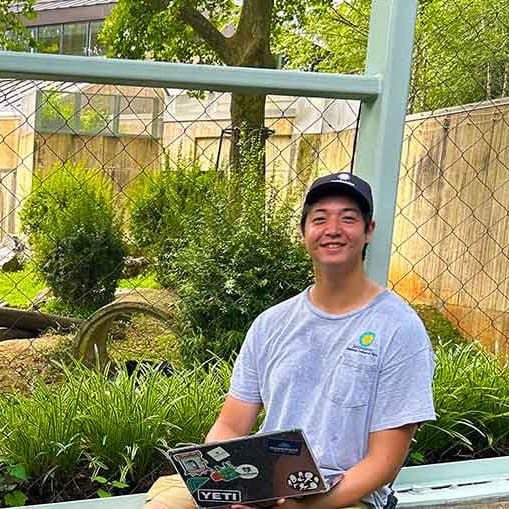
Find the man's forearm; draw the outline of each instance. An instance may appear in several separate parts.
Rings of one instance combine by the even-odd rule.
[[[325,495],[318,495],[310,498],[310,502],[309,509],[337,509],[341,507],[346,507],[354,505],[373,492],[382,486],[390,482],[397,471],[397,467],[381,463],[379,459],[367,457],[343,474],[343,479],[335,488]]]
[[[205,442],[206,443],[214,442],[219,441],[226,440],[239,437],[245,435],[245,434],[223,422],[218,420],[212,427],[206,437]]]

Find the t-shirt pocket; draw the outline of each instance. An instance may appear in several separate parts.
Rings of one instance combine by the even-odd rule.
[[[372,365],[347,357],[343,356],[337,365],[332,369],[328,378],[328,386],[327,395],[330,400],[339,405],[346,408],[350,408],[366,406],[368,403],[376,381],[376,366]]]

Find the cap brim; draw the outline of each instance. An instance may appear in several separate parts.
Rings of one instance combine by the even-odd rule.
[[[360,206],[362,212],[366,212],[372,215],[372,209],[367,199],[357,190],[350,185],[342,182],[329,182],[323,184],[308,192],[305,203],[307,205],[312,205],[324,197],[337,195],[348,196],[354,199]]]

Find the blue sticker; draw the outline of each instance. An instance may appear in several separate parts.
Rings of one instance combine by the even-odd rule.
[[[208,477],[194,477],[187,480],[187,486],[190,492],[193,493],[198,489],[200,488],[210,480],[210,478]]]
[[[291,455],[300,456],[301,452],[302,443],[300,441],[284,440],[280,440],[268,439],[268,450],[270,453],[277,454]]]

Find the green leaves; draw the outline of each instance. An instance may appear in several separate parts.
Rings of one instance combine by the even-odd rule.
[[[311,280],[311,262],[296,237],[297,230],[296,221],[290,207],[278,202],[269,185],[263,183],[254,165],[245,165],[240,175],[223,176],[209,183],[206,197],[181,226],[180,239],[169,246],[170,256],[160,261],[159,269],[164,275],[164,283],[176,290],[179,300],[178,308],[182,322],[188,324],[190,333],[180,341],[180,351],[183,362],[191,364],[193,360],[206,361],[212,353],[226,360],[239,349],[247,329],[256,316],[269,307],[300,292]]]
[[[16,464],[8,467],[7,470],[8,475],[14,480],[17,481],[22,482],[27,480],[27,477],[25,469],[23,465],[21,464]]]
[[[0,3],[0,48],[4,50],[19,51],[26,51],[37,46],[35,39],[31,35],[30,31],[26,28],[21,20],[23,16],[28,19],[34,19],[36,14],[34,8],[35,0],[2,0]]]
[[[64,380],[60,383],[49,388],[42,381],[35,386],[31,395],[0,396],[0,447],[4,454],[0,461],[0,497],[7,493],[11,502],[21,502],[20,485],[30,476],[30,487],[37,493],[58,491],[63,497],[71,479],[87,477],[96,484],[97,496],[124,494],[129,487],[161,466],[167,468],[166,449],[182,442],[201,442],[217,417],[229,385],[231,367],[228,363],[217,360],[203,366],[197,365],[191,369],[174,373],[170,378],[160,372],[150,371],[130,377],[124,369],[117,367],[113,377],[113,366],[109,375],[77,365],[71,368],[64,368]]]
[[[29,234],[29,241],[33,250],[36,267],[63,305],[72,311],[73,307],[96,309],[110,301],[122,272],[125,251],[121,227],[112,196],[112,182],[99,170],[86,169],[83,165],[69,162],[63,165],[57,164],[47,175],[38,177],[32,192],[26,201],[20,215],[24,231]]]
[[[99,483],[110,489],[114,488],[121,489],[128,488],[130,485],[124,482],[115,480],[111,481],[102,476],[92,476],[91,480]],[[113,496],[111,492],[101,488],[97,490],[97,495],[101,498],[105,498]]]
[[[0,457],[0,495],[7,507],[13,507],[24,506],[28,498],[24,492],[19,489],[19,486],[28,479],[25,468],[21,463],[13,463],[9,457]]]
[[[434,396],[438,420],[434,422],[427,423],[419,429],[416,436],[415,449],[424,455],[427,463],[448,460],[455,458],[474,457],[478,454],[484,457],[489,450],[493,451],[507,443],[509,424],[509,367],[503,364],[501,358],[483,350],[475,343],[465,343],[461,344],[445,343],[437,347],[437,367],[434,380]]]
[[[18,490],[14,490],[13,492],[9,493],[4,496],[4,501],[7,507],[17,507],[25,505],[28,498],[22,491]]]

